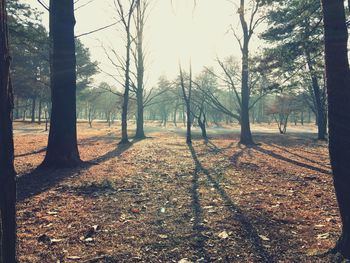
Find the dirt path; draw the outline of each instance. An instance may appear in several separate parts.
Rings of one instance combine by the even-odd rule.
[[[177,262],[186,259],[190,262],[319,262],[326,260],[312,256],[331,247],[338,232],[338,218],[332,187],[326,147],[311,140],[298,137],[278,137],[268,136],[257,138],[263,144],[250,148],[238,146],[236,137],[215,137],[207,143],[196,139],[192,146],[186,146],[183,137],[172,132],[152,133],[150,138],[122,147],[118,146],[112,130],[111,131],[104,134],[87,134],[80,137],[80,149],[83,159],[100,163],[69,170],[36,172],[26,175],[19,179],[18,229],[20,262]],[[30,170],[25,163],[39,164],[44,154],[40,149],[45,144],[44,137],[36,136],[30,155],[25,155],[25,149],[18,148],[17,166],[20,171]]]

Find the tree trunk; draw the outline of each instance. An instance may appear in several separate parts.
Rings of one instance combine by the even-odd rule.
[[[76,62],[75,51],[74,28],[75,24],[73,0],[59,0],[61,1],[50,0],[50,31],[51,51],[50,58],[51,80],[51,93],[52,107],[50,119],[50,128],[48,145],[46,155],[42,166],[58,168],[75,166],[81,163],[77,143],[76,116]]]
[[[45,108],[44,117],[45,115],[45,131],[48,131],[48,112]]]
[[[19,104],[19,100],[18,96],[15,100],[15,119],[19,119],[20,118],[19,107],[20,102]]]
[[[241,126],[240,143],[247,145],[251,145],[254,144],[252,137],[250,126],[249,113],[249,99],[250,95],[249,86],[248,55],[248,42],[244,45],[247,47],[243,48],[242,67],[242,81],[241,85],[242,89],[242,96],[241,117]]]
[[[137,100],[137,121],[136,125],[137,125],[136,131],[135,138],[141,139],[145,138],[144,127],[144,104],[143,100],[144,92],[144,61],[143,38],[143,32],[145,20],[145,14],[146,6],[141,4],[141,1],[137,1],[136,6],[136,25],[137,41],[136,45],[137,53],[137,90],[136,94]]]
[[[129,97],[130,83],[130,54],[131,40],[130,31],[128,31],[127,34],[127,46],[126,59],[125,64],[126,62],[125,69],[125,84],[124,88],[125,88],[123,97],[123,101],[121,119],[122,137],[120,143],[121,144],[129,143],[127,128],[128,108]]]
[[[41,119],[42,107],[42,103],[40,99],[39,98],[38,113],[38,122],[39,126],[41,123]]]
[[[31,117],[31,122],[33,123],[35,122],[35,118],[36,102],[36,97],[32,97],[32,102]]]
[[[186,102],[186,107],[187,111],[186,112],[187,116],[186,114],[187,119],[186,126],[186,142],[187,144],[191,144],[192,143],[191,128],[191,117],[190,102],[188,102],[190,101]]]
[[[326,122],[325,106],[323,102],[322,104],[321,90],[319,84],[318,79],[314,71],[313,65],[312,63],[310,54],[306,52],[307,63],[309,68],[310,74],[311,76],[313,93],[315,100],[316,114],[317,112],[316,117],[318,129],[318,139],[321,140],[325,140],[327,131],[326,124],[327,120]]]
[[[329,147],[333,176],[335,190],[340,212],[342,223],[342,233],[333,251],[340,252],[345,258],[350,258],[350,208],[349,204],[350,196],[350,164],[349,160],[350,152],[350,142],[349,138],[350,130],[350,77],[347,46],[348,36],[344,6],[344,1],[340,0],[322,0],[322,4],[324,17],[325,49],[326,77],[328,98],[329,130]]]
[[[301,121],[300,119],[301,125],[304,125],[304,110],[302,110],[301,113]]]
[[[201,129],[202,136],[205,141],[209,140],[208,139],[206,129],[206,116],[204,112],[200,114],[198,118],[198,124]],[[203,120],[201,120],[201,115],[203,115]]]
[[[8,263],[16,262],[16,188],[14,162],[14,151],[12,125],[13,95],[10,74],[10,60],[8,38],[7,17],[5,0],[0,0],[0,84],[0,212],[1,216],[0,233],[0,243],[1,247],[0,252],[0,262]]]
[[[137,125],[135,137],[136,138],[140,139],[145,138],[144,127],[144,115],[143,96],[143,88],[137,90]]]

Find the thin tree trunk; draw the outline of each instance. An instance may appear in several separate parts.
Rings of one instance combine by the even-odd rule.
[[[137,90],[137,125],[135,137],[136,138],[140,139],[145,138],[144,127],[144,115],[143,96],[143,88]]]
[[[206,116],[204,112],[201,112],[198,118],[198,124],[201,129],[202,136],[205,141],[207,141],[208,140],[206,128]],[[203,116],[203,121],[201,118],[202,114]]]
[[[7,17],[5,0],[0,0],[0,212],[1,216],[0,233],[0,242],[1,246],[0,253],[0,262],[9,263],[16,262],[16,188],[14,162],[14,151],[13,140],[12,121],[13,99],[13,94],[10,76],[10,59],[8,39]]]
[[[45,115],[45,131],[48,131],[48,112],[45,108],[44,117]]]
[[[41,119],[42,107],[42,103],[40,99],[39,98],[38,113],[38,122],[39,126],[41,123]]]
[[[312,86],[315,100],[316,112],[317,113],[316,117],[318,129],[318,139],[321,140],[325,140],[327,131],[326,128],[326,116],[325,112],[324,105],[322,102],[321,94],[321,90],[319,84],[318,79],[314,71],[314,70],[310,55],[309,53],[306,53],[307,62],[309,69],[311,77],[312,82]]]
[[[174,112],[173,121],[175,127],[177,127],[177,115],[178,105],[176,104]]]
[[[35,118],[36,104],[36,97],[32,97],[32,102],[31,117],[31,122],[33,123],[35,122]]]
[[[350,141],[349,137],[350,131],[350,77],[347,46],[348,36],[345,14],[344,1],[340,0],[322,0],[322,5],[324,17],[325,45],[326,81],[327,83],[329,123],[329,147],[334,185],[342,222],[342,232],[333,252],[339,252],[347,258],[350,258],[350,208],[349,204],[350,196],[350,164],[349,160],[350,152]]]
[[[51,51],[50,58],[51,80],[51,93],[52,107],[50,119],[50,128],[48,145],[46,155],[42,167],[53,167],[58,168],[75,166],[81,163],[77,143],[76,116],[76,67],[75,46],[74,31],[75,21],[73,0],[59,0],[61,1],[50,0],[50,29]]]
[[[144,95],[144,61],[143,38],[143,32],[145,21],[145,13],[147,5],[145,1],[142,6],[141,0],[136,2],[136,21],[137,41],[136,45],[137,57],[137,90],[136,94],[137,100],[137,121],[136,125],[137,125],[135,137],[139,139],[145,138],[144,127],[144,103],[143,99]]]

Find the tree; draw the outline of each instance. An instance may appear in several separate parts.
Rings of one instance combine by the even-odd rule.
[[[264,17],[255,18],[262,3],[260,0],[255,0],[250,2],[250,8],[251,13],[247,23],[246,13],[247,13],[245,0],[240,0],[240,5],[238,10],[243,36],[241,40],[235,33],[235,36],[240,46],[241,51],[242,55],[241,82],[241,95],[242,99],[241,112],[241,126],[240,143],[247,145],[254,144],[252,136],[250,127],[249,112],[249,101],[250,97],[249,84],[249,44],[253,34],[257,26],[263,21]]]
[[[208,142],[207,129],[206,131],[207,121],[207,114],[210,107],[210,102],[205,93],[210,92],[217,88],[218,84],[217,82],[217,78],[207,70],[203,70],[196,78],[193,82],[194,86],[191,104],[191,110],[193,117],[197,119],[198,125],[200,127],[203,139]]]
[[[129,142],[128,135],[127,127],[128,115],[128,111],[129,93],[131,85],[130,75],[131,53],[132,38],[131,25],[131,20],[135,9],[138,2],[138,0],[131,0],[128,7],[126,13],[123,6],[120,0],[116,0],[115,5],[117,12],[122,24],[126,34],[126,51],[125,60],[122,67],[124,71],[124,91],[123,100],[121,121],[122,133],[122,137],[120,143],[124,144]]]
[[[76,49],[76,72],[77,92],[78,94],[90,86],[92,82],[92,76],[96,74],[98,72],[97,67],[99,62],[93,61],[92,62],[90,50],[86,47],[83,44],[79,39],[75,39]]]
[[[177,86],[172,84],[165,76],[161,76],[158,81],[157,87],[152,88],[147,94],[144,101],[144,108],[147,108],[151,116],[151,119],[155,120],[159,116],[161,120],[161,125],[167,126],[167,121],[173,106],[177,105],[181,99],[181,101],[183,100],[181,96],[179,96]]]
[[[191,129],[192,122],[191,113],[191,107],[192,87],[192,71],[190,68],[189,78],[188,76],[187,85],[184,75],[180,65],[180,83],[183,95],[183,98],[185,102],[186,110],[186,117],[187,121],[186,130],[186,141],[187,145],[192,143]]]
[[[203,89],[203,87],[199,87],[206,96],[206,98],[212,107],[221,112],[231,119],[236,119],[242,126],[242,114],[244,106],[243,100],[243,96],[241,88],[241,75],[239,71],[239,67],[233,57],[229,57],[223,61],[216,59],[219,65],[221,70],[220,74],[215,73],[212,69],[207,69],[208,72],[219,80],[223,89],[215,87],[210,89]],[[275,85],[267,81],[264,75],[264,70],[260,67],[255,68],[251,66],[249,72],[249,80],[248,84],[249,90],[248,94],[249,98],[248,111],[250,111],[262,98],[275,89]]]
[[[271,114],[275,120],[277,124],[280,134],[285,134],[287,131],[288,120],[290,115],[298,109],[300,105],[299,106],[297,102],[296,96],[292,95],[287,95],[281,94],[277,96],[273,102],[269,107],[267,111],[267,114]]]
[[[51,76],[50,80],[52,107],[48,145],[46,155],[42,165],[44,167],[70,167],[75,166],[81,163],[77,143],[76,118],[76,62],[74,32],[75,21],[74,12],[74,0],[64,0],[60,1],[50,0],[50,33],[51,49],[50,62]]]
[[[350,74],[348,56],[348,35],[344,4],[344,0],[322,0],[322,6],[324,18],[325,50],[326,77],[328,100],[329,122],[329,149],[335,190],[340,212],[342,223],[342,232],[333,252],[340,252],[345,258],[350,258],[350,208],[349,204],[350,196],[350,175],[349,177],[350,165],[349,159],[350,153],[350,142],[349,138],[350,128]]]
[[[144,33],[144,28],[146,20],[146,14],[148,3],[146,0],[138,0],[136,6],[136,16],[135,20],[136,28],[136,52],[135,56],[136,68],[136,85],[135,89],[137,104],[137,112],[136,131],[135,138],[145,138],[144,127],[144,73],[145,69],[144,66],[145,57],[143,45]]]
[[[279,78],[286,73],[293,77],[305,78],[305,69],[308,73],[307,77],[302,85],[307,88],[309,95],[306,99],[317,118],[318,132],[318,139],[322,140],[326,139],[327,127],[327,118],[325,88],[322,84],[323,78],[324,64],[322,60],[323,50],[323,41],[322,18],[320,3],[318,0],[301,1],[295,0],[289,0],[287,1],[280,1],[278,8],[272,9],[268,12],[268,16],[269,27],[262,36],[266,40],[275,45],[274,47],[268,49],[266,53],[268,54],[265,60],[274,67],[278,67]]]
[[[6,0],[1,0],[0,3],[0,83],[0,212],[1,216],[0,233],[0,243],[1,247],[0,252],[0,262],[16,262],[16,188],[14,162],[14,148],[13,143],[12,120],[13,97],[11,80],[10,75],[10,59],[8,37],[8,29],[6,7]]]

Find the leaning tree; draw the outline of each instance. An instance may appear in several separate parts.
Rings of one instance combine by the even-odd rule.
[[[342,223],[342,233],[333,251],[334,252],[340,252],[345,258],[350,258],[350,208],[349,204],[350,198],[350,164],[349,160],[350,152],[350,88],[350,75],[348,55],[348,35],[344,4],[344,0],[322,0],[323,13],[324,17],[325,51],[326,77],[328,101],[329,121],[329,147],[333,176],[335,190],[340,212]]]
[[[55,168],[76,166],[81,162],[77,144],[76,117],[76,61],[74,31],[75,22],[74,11],[74,0],[59,0],[61,1],[50,0],[50,38],[51,44],[50,64],[51,76],[51,93],[52,107],[48,145],[45,159],[42,165],[44,167],[55,167]]]
[[[16,262],[16,212],[15,208],[16,194],[16,188],[14,164],[14,153],[12,129],[12,113],[13,103],[12,88],[10,76],[10,60],[8,40],[8,33],[6,7],[6,0],[0,0],[0,84],[0,212],[1,216],[0,233],[0,242],[1,246],[0,253],[0,262]]]

